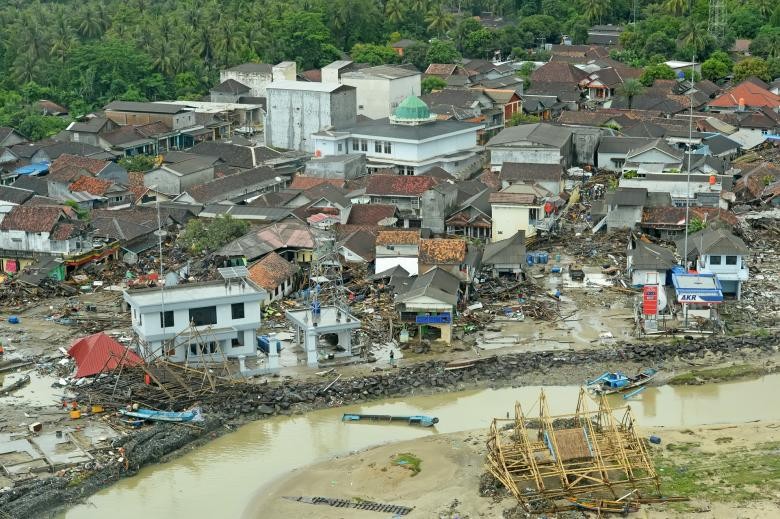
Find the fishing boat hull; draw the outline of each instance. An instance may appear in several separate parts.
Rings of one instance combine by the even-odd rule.
[[[595,384],[595,380],[590,386],[589,389],[596,394],[605,394],[605,395],[625,392],[645,385],[655,378],[658,374],[656,370],[652,369],[646,369],[639,373],[635,377],[626,377],[626,384],[616,387],[606,383],[601,383]]]
[[[164,422],[189,422],[202,420],[200,408],[190,410],[181,412],[170,412],[158,411],[147,409],[140,409],[131,411],[123,409],[118,410],[120,414],[127,417],[144,420]]]
[[[431,417],[423,415],[402,416],[382,415],[356,414],[347,413],[342,416],[342,422],[360,422],[364,421],[369,422],[404,422],[411,425],[426,427],[431,427],[438,423],[439,419],[436,417]]]

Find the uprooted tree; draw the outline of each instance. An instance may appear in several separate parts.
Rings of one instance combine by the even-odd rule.
[[[187,224],[184,230],[180,235],[178,240],[183,246],[192,251],[198,253],[208,250],[213,251],[224,245],[232,240],[241,236],[248,231],[249,225],[246,221],[233,219],[230,215],[220,215],[210,221],[205,221],[201,219],[191,219]]]

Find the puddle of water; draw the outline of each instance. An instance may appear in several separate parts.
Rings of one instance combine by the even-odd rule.
[[[109,514],[114,519],[134,519],[142,508],[147,517],[203,517],[211,515],[223,517],[259,517],[253,511],[254,497],[259,489],[293,469],[354,451],[385,443],[413,439],[428,435],[488,427],[492,416],[505,416],[517,399],[531,415],[540,389],[536,387],[470,391],[429,396],[387,400],[362,406],[323,410],[296,417],[278,417],[249,424],[169,463],[144,468],[136,477],[125,479],[90,498],[86,505],[79,505],[59,517],[69,519],[102,519]],[[750,381],[692,386],[649,388],[630,403],[640,426],[690,427],[715,423],[739,423],[754,420],[780,420],[780,406],[765,405],[767,396],[780,392],[780,373]],[[440,417],[436,430],[397,425],[344,424],[339,420],[344,412],[359,412],[381,414],[425,414]],[[545,388],[551,414],[573,413],[579,390],[578,386],[550,386]],[[613,395],[612,402],[615,407],[625,403],[620,395]]]
[[[30,382],[21,388],[2,398],[4,404],[23,403],[32,407],[40,407],[54,405],[61,402],[64,391],[63,387],[51,387],[59,379],[48,375],[40,375],[33,371],[26,373],[30,375]],[[9,386],[18,380],[24,377],[25,373],[19,373],[0,375],[0,381],[3,387]]]

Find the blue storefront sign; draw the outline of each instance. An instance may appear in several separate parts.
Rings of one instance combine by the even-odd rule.
[[[451,315],[448,311],[447,313],[442,313],[435,315],[420,315],[416,316],[416,324],[452,324]]]

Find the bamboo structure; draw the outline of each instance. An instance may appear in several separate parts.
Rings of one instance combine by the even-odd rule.
[[[653,493],[660,497],[660,482],[644,443],[637,433],[634,416],[629,406],[612,410],[605,395],[600,396],[597,410],[589,410],[588,403],[592,398],[581,388],[575,413],[555,416],[550,414],[545,393],[541,392],[539,399],[539,416],[533,419],[525,415],[520,404],[516,402],[514,419],[494,418],[491,424],[487,442],[487,470],[508,489],[527,512],[553,512],[577,508],[577,498],[622,501],[630,496],[630,502],[641,502]],[[614,412],[623,411],[622,417],[617,419]]]

